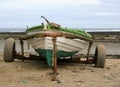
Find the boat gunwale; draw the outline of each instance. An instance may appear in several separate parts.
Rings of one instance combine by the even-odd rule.
[[[23,37],[20,38],[24,40],[30,39],[33,38],[37,37],[35,38],[39,38],[42,37],[40,38],[45,37],[54,37],[54,34],[59,34],[55,37],[63,37],[71,39],[76,39],[74,38],[84,40],[86,41],[93,42],[93,38],[92,37],[88,37],[81,35],[75,34],[68,32],[67,32],[56,30],[48,29],[50,30],[40,30],[34,31],[36,30],[26,32],[29,34]],[[37,32],[37,33],[29,35],[30,32]],[[41,32],[38,32],[39,31]]]

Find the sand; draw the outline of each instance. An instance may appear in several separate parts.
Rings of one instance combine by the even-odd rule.
[[[51,68],[47,66],[46,62],[42,61],[35,61],[25,60],[24,62],[16,59],[14,62],[10,63],[8,63],[4,62],[3,58],[4,40],[0,41],[0,81],[0,87],[120,87],[120,59],[119,59],[114,58],[106,59],[106,65],[104,69],[102,68],[95,68],[93,64],[87,64],[69,63],[60,63],[58,66],[58,71],[59,75],[57,77],[58,81],[51,81],[51,77],[50,72],[51,74],[52,70]],[[101,42],[106,46],[106,50],[107,54],[111,54],[115,55],[120,54],[120,45],[119,43],[115,43]],[[92,52],[94,55],[94,50],[97,44],[99,44],[99,42],[95,42],[92,48],[91,54]],[[20,46],[18,42],[16,42],[17,44],[17,50],[19,51]],[[27,46],[25,46],[25,51],[29,51],[27,49]],[[85,55],[86,50],[84,50],[83,52]],[[32,48],[31,47],[31,51],[34,52]]]

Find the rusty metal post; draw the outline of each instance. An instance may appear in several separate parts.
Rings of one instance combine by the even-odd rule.
[[[86,62],[88,63],[89,62],[90,50],[93,43],[94,42],[90,42],[89,45],[87,54],[87,58]]]
[[[20,40],[21,48],[21,53],[22,57],[24,58],[24,45],[22,44],[24,44],[23,40]],[[23,61],[25,60],[23,58]]]
[[[56,53],[57,55],[57,50],[56,37],[53,37],[52,42],[53,40],[53,70],[52,81],[56,81],[57,79],[56,74],[57,76],[57,57]]]
[[[28,51],[30,49],[30,45],[28,41],[27,40],[28,47]]]

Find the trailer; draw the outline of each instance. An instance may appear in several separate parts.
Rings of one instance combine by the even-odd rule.
[[[68,29],[66,28],[57,27],[50,24],[47,25],[47,28],[46,26],[42,24],[42,25],[28,29],[27,30],[26,32],[27,34],[23,36],[19,37],[19,39],[21,46],[21,54],[18,54],[16,48],[16,42],[14,38],[10,38],[6,39],[5,43],[4,52],[4,61],[7,62],[12,62],[15,60],[13,59],[27,60],[46,60],[48,65],[49,66],[53,68],[52,77],[52,81],[56,81],[58,72],[57,71],[57,62],[61,61],[79,63],[94,64],[95,67],[104,68],[105,66],[105,62],[106,56],[105,47],[103,44],[99,44],[96,48],[95,50],[95,54],[93,58],[90,58],[90,53],[91,47],[94,41],[91,35],[84,31]],[[26,57],[24,53],[24,40],[26,40],[33,48],[38,54],[39,52],[39,56],[35,55],[29,55],[29,57]],[[74,55],[79,52],[85,48],[86,45],[88,48],[86,56],[85,55],[86,59],[83,61],[81,60],[81,56],[79,55]]]

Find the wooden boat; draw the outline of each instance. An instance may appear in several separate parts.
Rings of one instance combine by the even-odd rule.
[[[73,58],[73,56],[77,53],[81,51],[87,46],[90,44],[88,43],[92,41],[92,39],[91,35],[90,35],[84,31],[69,29],[65,28],[53,29],[45,29],[45,27],[41,27],[43,26],[41,24],[40,26],[34,27],[27,29],[27,34],[30,36],[39,36],[37,37],[31,38],[28,40],[29,42],[35,50],[38,54],[39,52],[39,55],[42,59],[43,57],[47,60],[47,64],[50,66],[52,66],[53,62],[52,60],[53,56],[53,43],[54,45],[53,38],[54,36],[57,37],[56,40],[57,50],[56,55],[57,53],[57,59]]]
[[[50,23],[47,19],[42,16],[47,22],[49,24],[46,26],[44,26],[44,24],[30,28],[26,29],[27,35],[20,37],[19,38],[21,46],[21,54],[17,54],[17,52],[15,48],[15,39],[11,38],[8,38],[5,43],[4,52],[4,61],[7,62],[13,62],[15,58],[24,60],[27,59],[34,59],[32,58],[34,57],[29,55],[29,57],[24,56],[24,41],[22,40],[28,40],[29,42],[35,50],[39,55],[40,56],[36,56],[38,58],[44,58],[48,61],[47,62],[48,65],[53,67],[52,80],[53,81],[57,81],[56,75],[58,74],[57,69],[57,60],[60,59],[70,59],[74,60],[71,58],[78,59],[78,62],[82,62],[81,61],[79,57],[74,58],[76,57],[73,56],[79,52],[81,52],[84,48],[84,47],[88,46],[87,54],[87,58],[85,62],[86,63],[94,63],[95,65],[95,67],[104,68],[105,64],[105,57],[106,59],[105,49],[104,45],[100,44],[96,47],[95,54],[94,58],[92,59],[93,60],[89,59],[90,49],[93,42],[92,36],[87,33],[87,32],[80,30],[71,29],[65,28],[61,28],[61,26],[55,23]],[[34,56],[35,58],[35,54]]]

